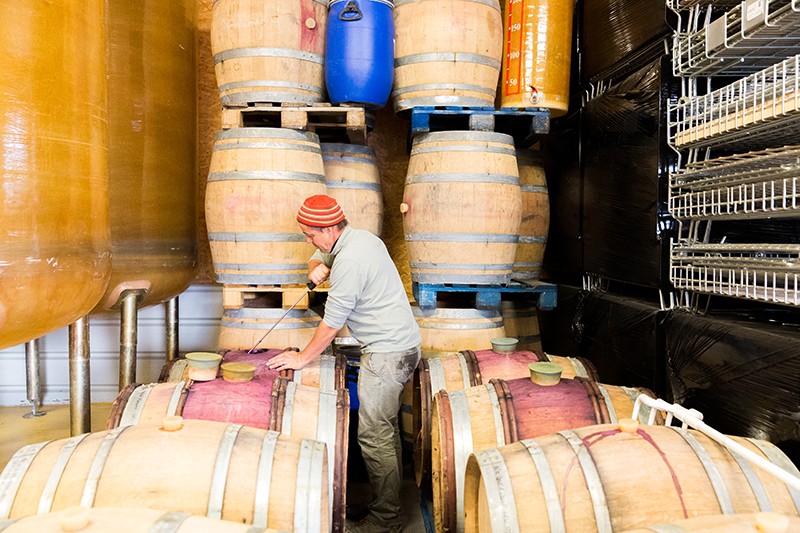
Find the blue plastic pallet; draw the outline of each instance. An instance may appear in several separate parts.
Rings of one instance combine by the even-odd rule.
[[[501,293],[523,293],[538,294],[538,308],[542,310],[553,310],[557,304],[557,285],[536,281],[522,283],[513,281],[506,285],[489,285],[485,286],[465,284],[428,284],[412,282],[412,292],[420,309],[432,309],[436,307],[438,292],[451,292],[474,293],[476,298],[476,309],[498,309],[501,305]]]
[[[434,131],[457,130],[493,131],[519,136],[549,133],[550,110],[546,108],[502,108],[498,110],[492,107],[430,106],[418,106],[411,109],[411,135]]]

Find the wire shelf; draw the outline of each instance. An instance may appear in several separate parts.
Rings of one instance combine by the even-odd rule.
[[[800,306],[800,245],[780,244],[673,244],[670,260],[670,278],[675,288],[699,292],[787,305]]]
[[[800,0],[758,0],[738,3],[719,18],[694,31],[676,33],[673,40],[673,72],[675,76],[745,76],[756,72],[792,55],[800,53]]]
[[[687,10],[696,7],[700,7],[708,5],[712,3],[712,0],[667,0],[667,6],[674,11],[678,12]],[[713,0],[713,5],[716,7],[721,7],[725,8],[734,6],[740,4],[741,0]]]
[[[723,147],[734,150],[745,150],[796,142],[800,129],[800,55],[796,55],[761,71],[704,95],[681,98],[678,103],[669,105],[669,142],[676,150],[709,147]]]
[[[677,219],[737,219],[779,217],[800,217],[800,146],[788,146],[688,164],[686,169],[670,174],[669,193],[669,211]]]

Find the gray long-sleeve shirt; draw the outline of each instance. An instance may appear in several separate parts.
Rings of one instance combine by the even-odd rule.
[[[328,294],[323,321],[330,327],[340,330],[346,323],[354,338],[362,344],[365,351],[375,353],[408,350],[421,344],[420,332],[411,310],[402,282],[383,242],[370,232],[351,228],[347,226],[328,255],[318,251],[310,258],[319,260],[331,268],[329,279],[331,286]]]

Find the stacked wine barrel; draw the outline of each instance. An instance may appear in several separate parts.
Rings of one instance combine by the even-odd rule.
[[[325,71],[328,1],[271,1],[253,3],[239,0],[220,0],[213,3],[211,41],[223,113],[237,118],[237,127],[223,120],[223,130],[217,134],[211,158],[205,205],[208,234],[216,280],[223,285],[224,310],[218,347],[222,350],[251,349],[267,330],[276,326],[262,348],[305,347],[321,319],[304,298],[283,320],[284,310],[300,297],[307,281],[307,263],[314,251],[296,223],[296,212],[307,197],[325,193],[339,200],[351,226],[381,234],[383,205],[375,151],[367,146],[335,142],[322,142],[307,118],[312,111],[334,111],[327,99]],[[267,120],[248,123],[248,112],[255,110],[277,119],[270,124]],[[288,116],[306,118],[289,125]]]

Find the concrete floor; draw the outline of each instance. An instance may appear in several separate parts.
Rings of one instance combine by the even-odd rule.
[[[43,416],[32,418],[23,418],[24,414],[32,412],[29,406],[10,407],[0,407],[0,470],[4,467],[13,454],[25,445],[52,440],[56,440],[70,437],[70,420],[69,405],[49,405],[38,409],[47,413]],[[97,403],[91,405],[91,425],[92,431],[101,431],[106,429],[106,423],[112,403]]]

